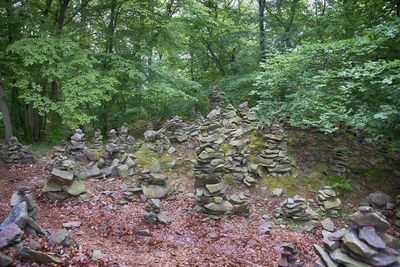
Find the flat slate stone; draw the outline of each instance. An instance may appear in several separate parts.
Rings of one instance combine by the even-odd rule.
[[[354,213],[349,217],[350,221],[356,225],[363,227],[364,226],[374,226],[377,231],[381,232],[385,232],[389,227],[390,226],[388,222],[383,215],[379,212],[373,210],[369,207],[360,207],[358,212]]]
[[[148,196],[154,198],[163,198],[169,195],[172,191],[171,187],[167,185],[160,185],[152,184],[146,185],[143,184],[141,185],[144,196]]]
[[[353,229],[352,229],[348,231],[347,232],[342,239],[343,242],[350,250],[359,255],[367,258],[375,255],[379,253],[377,251],[371,247],[366,243],[364,241],[360,240],[355,230]]]
[[[19,203],[13,207],[9,214],[0,226],[0,230],[2,230],[8,225],[12,223],[15,223],[20,229],[25,227],[26,221],[27,216],[28,218],[27,206],[26,202],[21,202]]]
[[[86,190],[85,185],[83,181],[75,181],[71,184],[66,186],[63,186],[63,187],[68,194],[75,196],[77,196],[85,192],[86,192]]]
[[[338,248],[331,252],[330,253],[331,258],[335,261],[343,264],[344,266],[349,267],[371,267],[373,266],[366,263],[358,261],[352,258],[346,254],[342,252],[340,248]]]
[[[323,228],[324,229],[330,232],[336,231],[335,230],[336,228],[333,222],[330,218],[327,218],[323,220],[322,219],[321,224]]]
[[[323,248],[316,244],[314,244],[314,251],[318,254],[325,265],[327,267],[337,267],[338,265],[338,264],[334,262],[330,256]]]
[[[0,231],[0,248],[6,247],[7,246],[17,241],[20,237],[22,232],[20,228],[15,223],[11,223],[7,225]]]
[[[55,176],[66,180],[71,181],[73,180],[74,176],[73,172],[69,171],[62,170],[55,168],[54,167],[51,173],[51,174]]]
[[[56,263],[61,264],[62,262],[62,260],[60,258],[53,256],[47,254],[42,252],[30,249],[26,247],[23,247],[20,252],[20,256],[24,259],[27,260],[37,263],[41,263],[45,264]]]
[[[366,227],[364,227],[359,230],[359,237],[370,245],[375,248],[382,249],[386,248],[386,246],[382,239],[378,236],[376,232],[374,227],[368,226]]]
[[[2,267],[6,267],[10,266],[13,262],[12,258],[11,258],[4,254],[0,252],[0,266]]]
[[[50,243],[53,244],[60,244],[65,240],[68,235],[68,231],[65,229],[59,229],[48,237]]]

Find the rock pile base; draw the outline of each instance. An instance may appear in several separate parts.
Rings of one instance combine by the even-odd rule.
[[[327,211],[328,213],[335,214],[340,209],[341,201],[337,196],[335,191],[329,186],[323,186],[318,192],[317,202],[319,206],[319,208],[323,211]]]
[[[334,149],[334,153],[331,160],[331,165],[330,170],[333,174],[341,177],[345,177],[348,170],[348,166],[346,153],[346,149],[343,147],[338,147]]]
[[[12,136],[7,143],[6,148],[6,159],[5,159],[7,163],[18,164],[28,164],[33,162],[33,157],[31,153],[28,148],[20,144],[15,136]]]
[[[141,176],[139,179],[142,190],[144,195],[153,198],[163,198],[167,196],[172,193],[172,189],[167,182],[168,177],[162,173],[160,165],[157,159],[152,158],[153,165],[151,170],[147,169],[143,169],[141,172]]]
[[[160,210],[160,200],[158,199],[149,199],[146,204],[145,209],[144,215],[144,219],[147,223],[152,224],[168,224],[168,219],[166,215]]]

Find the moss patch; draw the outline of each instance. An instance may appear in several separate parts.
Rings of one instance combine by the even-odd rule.
[[[152,158],[156,158],[160,163],[162,170],[165,170],[169,168],[168,163],[172,160],[172,156],[170,154],[166,153],[159,153],[155,152],[144,146],[142,146],[135,154],[138,160],[139,165],[145,168],[151,168],[152,166]]]

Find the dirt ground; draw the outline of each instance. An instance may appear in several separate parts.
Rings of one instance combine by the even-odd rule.
[[[0,218],[4,218],[9,212],[9,200],[13,192],[20,186],[30,186],[39,209],[38,223],[47,230],[53,231],[61,228],[63,223],[74,221],[82,222],[81,227],[70,230],[70,234],[75,238],[79,246],[67,249],[46,244],[45,239],[34,236],[24,236],[24,242],[33,239],[42,243],[42,251],[47,251],[64,259],[64,266],[275,266],[279,258],[280,246],[286,242],[292,243],[299,249],[299,263],[303,266],[311,266],[316,257],[312,247],[313,243],[319,242],[320,228],[309,234],[301,234],[279,226],[274,226],[270,234],[260,234],[259,221],[262,215],[266,214],[272,216],[273,211],[280,200],[266,197],[256,190],[252,191],[251,203],[252,211],[250,217],[233,216],[219,220],[207,220],[205,215],[191,210],[195,203],[194,199],[187,196],[192,189],[190,182],[184,183],[176,179],[171,182],[176,191],[174,195],[162,201],[162,209],[172,222],[166,226],[150,226],[143,221],[144,200],[139,199],[126,205],[115,204],[121,195],[121,184],[129,184],[129,180],[123,181],[118,179],[100,180],[87,180],[86,185],[91,196],[87,201],[72,198],[60,203],[45,199],[41,194],[41,189],[48,173],[43,164],[38,163],[30,166],[15,166],[0,165]],[[90,260],[94,249],[101,250],[105,258],[95,261]],[[147,228],[153,236],[140,236],[134,233]],[[16,255],[17,266],[39,266],[36,264],[19,262]],[[105,189],[115,192],[110,196],[104,194]],[[15,251],[12,249],[5,252],[14,256]]]

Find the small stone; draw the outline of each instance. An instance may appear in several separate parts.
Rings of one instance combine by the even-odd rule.
[[[2,267],[6,267],[10,266],[13,262],[12,258],[9,257],[1,252],[0,253],[0,266]]]
[[[92,255],[91,257],[93,261],[96,261],[103,258],[104,257],[102,252],[99,250],[93,250]]]
[[[68,231],[65,229],[62,229],[58,230],[54,233],[49,236],[48,238],[50,243],[53,244],[60,244],[65,240],[68,235]]]
[[[359,231],[359,238],[363,240],[373,247],[380,249],[382,249],[386,248],[386,246],[382,239],[378,236],[376,232],[374,227],[368,226],[366,227],[362,227]]]
[[[322,219],[321,224],[323,228],[324,229],[330,232],[336,231],[335,230],[336,228],[333,222],[330,218],[327,218],[323,220]]]
[[[283,190],[282,188],[276,188],[278,189],[274,189],[272,192],[272,195],[275,197],[279,197],[283,196],[284,191]]]
[[[66,186],[63,186],[63,190],[64,188],[66,192],[73,196],[77,196],[85,192],[86,192],[86,190],[85,185],[83,181],[75,181],[71,184]]]
[[[23,247],[20,252],[21,259],[22,258],[26,260],[38,263],[48,264],[52,263],[56,263],[61,264],[62,262],[62,260],[60,258],[53,256],[47,254],[39,251],[33,250],[29,248],[25,247]]]
[[[139,230],[135,232],[135,235],[141,236],[145,236],[150,237],[154,235],[150,232],[150,230],[149,229],[145,229],[143,230]]]
[[[77,228],[81,226],[82,222],[78,221],[70,221],[72,222],[63,223],[62,226],[64,228],[70,229],[71,228]]]
[[[129,177],[129,169],[128,165],[124,164],[119,166],[118,165],[117,170],[118,174],[121,179],[125,179]]]
[[[323,248],[316,244],[314,244],[314,250],[320,257],[323,262],[326,266],[327,267],[336,267],[339,265],[335,263],[330,256]]]

